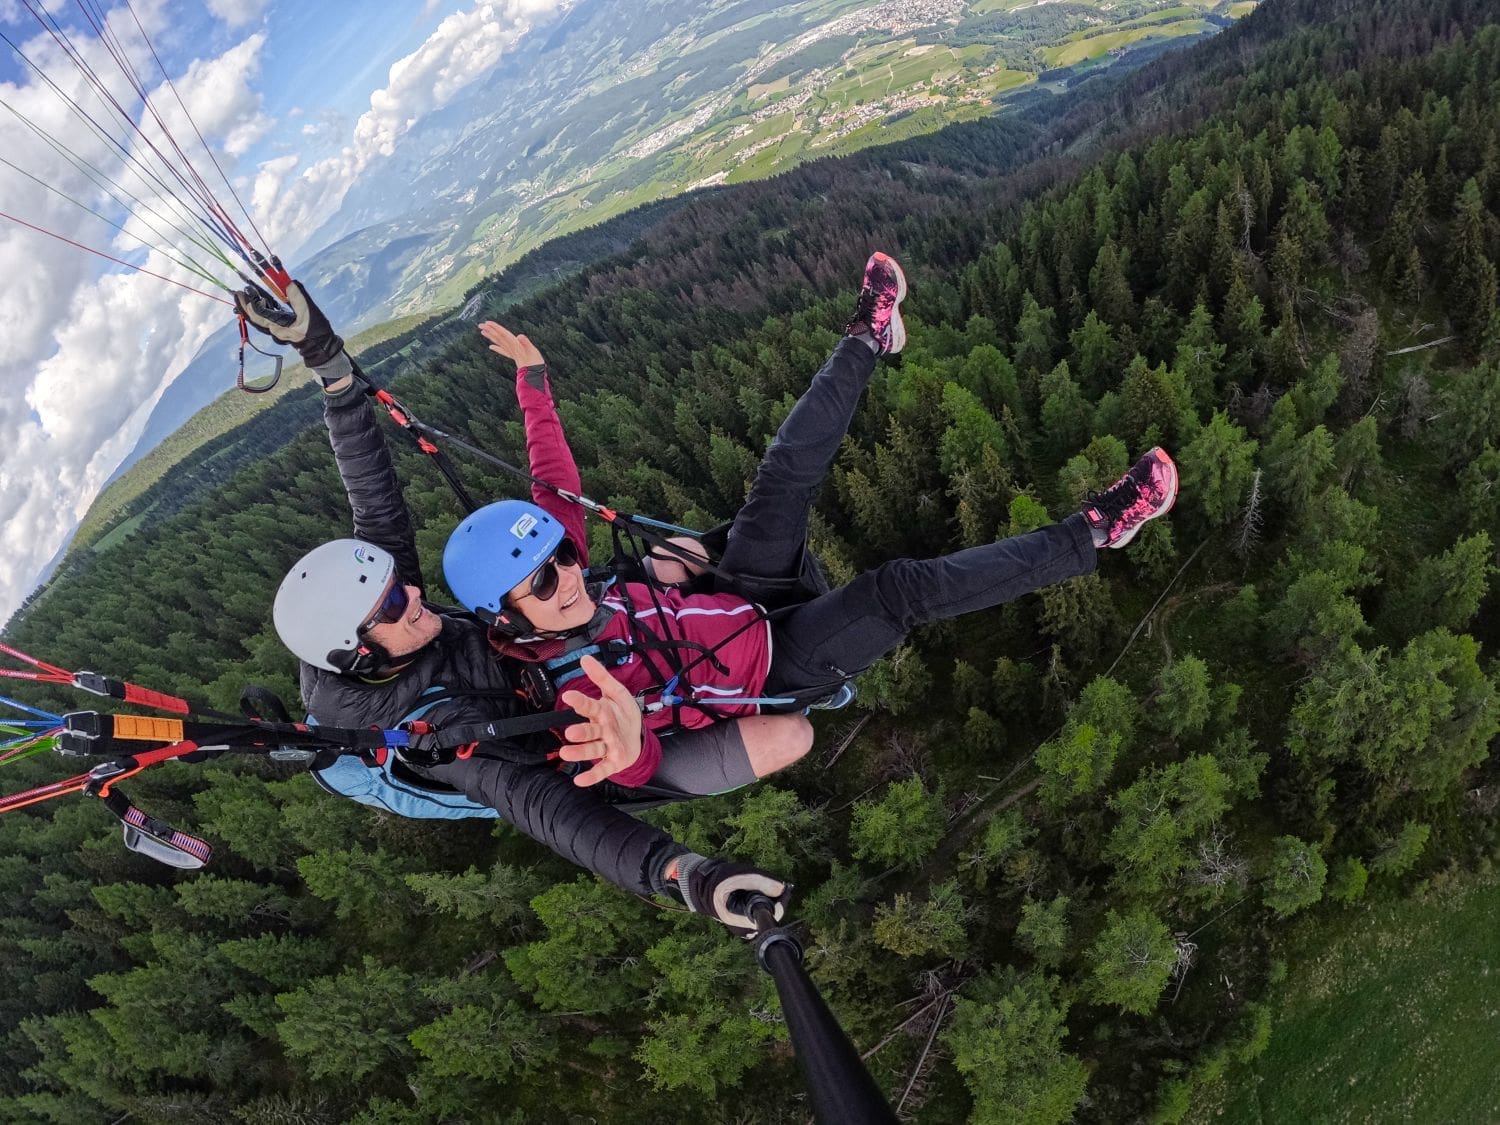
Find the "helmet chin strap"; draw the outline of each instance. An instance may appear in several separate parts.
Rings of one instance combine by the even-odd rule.
[[[502,602],[502,612],[495,614],[476,614],[512,642],[522,644],[569,638],[577,635],[592,636],[614,612],[602,604],[601,597],[605,584],[601,583],[596,590],[586,585],[584,593],[595,609],[589,620],[580,625],[560,630],[539,630],[524,614]]]

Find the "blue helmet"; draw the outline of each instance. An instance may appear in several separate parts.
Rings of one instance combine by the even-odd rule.
[[[462,521],[452,533],[444,549],[443,568],[447,585],[462,605],[486,622],[517,634],[532,631],[524,616],[502,605],[506,594],[540,567],[566,537],[561,522],[538,506],[521,500],[503,500],[480,508]]]

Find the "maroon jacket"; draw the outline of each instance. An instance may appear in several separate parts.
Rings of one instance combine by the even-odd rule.
[[[710,648],[729,674],[719,673],[707,659],[696,664],[688,674],[692,689],[708,703],[715,696],[730,698],[762,696],[771,658],[771,629],[754,604],[730,594],[690,594],[658,587],[655,600],[669,619],[668,635]],[[545,368],[522,368],[517,371],[516,392],[523,413],[531,475],[567,491],[582,492],[580,476],[557,413]],[[662,750],[658,731],[671,726],[698,728],[722,718],[758,713],[756,705],[724,705],[713,718],[692,707],[666,709],[644,717],[641,754],[636,763],[611,777],[616,784],[633,788],[647,782],[659,766]],[[616,611],[594,636],[595,642],[662,638],[664,633],[649,587],[638,583],[617,583],[606,591],[601,604]],[[559,520],[587,565],[587,541],[583,509],[534,484],[532,501]],[[616,677],[637,696],[660,682],[656,670],[671,669],[663,654],[631,652],[625,663],[612,669]],[[564,688],[597,696],[600,692],[586,676],[571,679]],[[510,644],[503,651],[526,660],[528,646]],[[677,656],[683,664],[693,663],[697,649],[679,649]],[[635,609],[635,620],[626,613],[625,597]],[[646,695],[646,703],[656,702],[660,693]]]

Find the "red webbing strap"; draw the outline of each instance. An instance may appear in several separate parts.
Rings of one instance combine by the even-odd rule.
[[[123,682],[123,701],[129,703],[171,713],[186,715],[192,713],[193,709],[187,701],[180,698],[127,682]]]
[[[358,372],[368,394],[386,410],[392,421],[410,434],[421,452],[428,456],[449,485],[455,496],[467,513],[474,513],[479,507],[463,483],[451,461],[443,450],[419,432],[414,416],[393,396],[386,390],[374,387],[363,379],[363,372]]]
[[[133,762],[133,766],[108,777],[93,791],[96,796],[107,797],[114,785],[137,774],[150,766],[192,753],[199,749],[199,744],[190,739],[163,747],[138,753],[120,760]],[[88,780],[96,780],[90,775],[85,775]]]
[[[0,669],[0,675],[7,678],[22,679],[46,682],[66,683],[71,681],[71,674],[64,669],[40,660],[0,642],[0,652],[35,668],[41,669],[41,672],[25,672],[9,669]]]
[[[7,812],[46,800],[54,797],[76,792],[81,792],[90,780],[90,774],[86,773],[77,776],[0,798],[0,813]]]

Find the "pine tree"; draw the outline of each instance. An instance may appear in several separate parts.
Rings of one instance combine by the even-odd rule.
[[[1497,307],[1497,270],[1486,249],[1495,219],[1485,206],[1477,181],[1471,178],[1465,184],[1455,204],[1455,218],[1449,244],[1446,275],[1449,317],[1454,329],[1471,352],[1477,353],[1484,343]]]
[[[967,946],[965,925],[970,911],[963,898],[955,878],[934,886],[926,899],[919,902],[913,895],[897,894],[891,906],[881,905],[876,908],[873,932],[877,944],[901,956],[914,957],[937,956],[947,958],[961,957]]]
[[[1163,666],[1157,677],[1156,706],[1151,713],[1154,725],[1176,738],[1201,731],[1210,718],[1210,676],[1205,662],[1196,656],[1186,655]]]
[[[1089,295],[1093,307],[1107,323],[1117,326],[1133,325],[1136,317],[1136,306],[1128,278],[1128,255],[1121,252],[1113,238],[1107,238],[1101,246],[1089,276]]]
[[[1200,415],[1213,409],[1220,400],[1220,382],[1226,347],[1218,341],[1214,333],[1212,318],[1207,308],[1200,302],[1194,306],[1189,320],[1178,340],[1172,366],[1185,382],[1196,410]]]
[[[1432,628],[1465,629],[1478,610],[1496,570],[1492,540],[1486,531],[1461,539],[1441,555],[1422,557],[1390,594],[1389,600],[1380,620],[1383,629],[1397,636],[1408,636]]]
[[[948,424],[941,438],[939,449],[939,461],[944,473],[952,480],[983,463],[986,448],[993,449],[1001,462],[1008,460],[1006,440],[998,422],[973,393],[954,383],[948,383],[942,389],[942,408]]]
[[[1028,899],[1023,904],[1021,921],[1017,924],[1016,933],[1018,939],[1032,954],[1040,964],[1049,965],[1060,960],[1068,941],[1067,911],[1070,901],[1066,895],[1059,894],[1047,902]]]
[[[1040,381],[1040,389],[1043,396],[1041,418],[1047,460],[1058,464],[1082,448],[1089,440],[1092,419],[1088,403],[1077,383],[1071,378],[1067,361],[1062,361]]]
[[[1224,412],[1219,410],[1180,453],[1182,497],[1191,509],[1199,512],[1210,527],[1225,527],[1238,516],[1254,473],[1258,443],[1248,437],[1242,428],[1232,423]]]
[[[945,820],[939,795],[927,789],[919,775],[903,781],[890,783],[880,801],[862,800],[855,803],[850,831],[853,854],[858,858],[884,864],[915,866],[927,858],[942,836]]]
[[[1350,905],[1363,897],[1367,885],[1369,872],[1362,861],[1357,857],[1351,856],[1343,859],[1333,869],[1328,879],[1326,893],[1328,897]]]
[[[1382,276],[1388,287],[1399,288],[1407,270],[1411,251],[1418,249],[1420,240],[1428,225],[1428,190],[1425,175],[1419,170],[1411,173],[1406,179],[1390,220],[1383,231],[1377,251],[1377,259],[1381,264]]]
[[[1290,504],[1294,511],[1304,508],[1330,476],[1335,464],[1334,445],[1332,437],[1324,426],[1320,425],[1293,442],[1285,455],[1269,465],[1273,487]]]
[[[1114,911],[1108,913],[1104,930],[1088,953],[1094,969],[1089,990],[1098,1002],[1114,1005],[1126,1012],[1147,1016],[1156,1007],[1176,960],[1175,944],[1166,925],[1147,909],[1135,908],[1122,915]]]
[[[1068,338],[1072,351],[1072,362],[1076,367],[1081,384],[1094,396],[1114,387],[1118,383],[1121,359],[1118,341],[1111,325],[1091,309],[1083,322]]]
[[[1110,806],[1120,817],[1108,840],[1103,854],[1116,866],[1116,885],[1138,893],[1154,893],[1166,887],[1190,863],[1187,842],[1210,826],[1230,805],[1231,783],[1212,755],[1196,755],[1185,760],[1143,770],[1132,784],[1110,798]]]
[[[990,973],[969,984],[954,1003],[953,1019],[941,1035],[974,1099],[973,1121],[1014,1121],[1037,1125],[1054,1125],[1069,1120],[1084,1094],[1088,1073],[1082,1061],[1063,1050],[1068,1003],[1059,997],[1059,981],[1053,977],[1004,970]]]
[[[1459,510],[1471,531],[1493,528],[1500,524],[1500,451],[1486,442],[1482,451],[1458,475]]]
[[[1371,862],[1370,871],[1374,874],[1396,876],[1402,875],[1414,866],[1425,850],[1431,834],[1431,827],[1424,823],[1408,820],[1403,825],[1401,830]]]
[[[1280,917],[1286,917],[1318,901],[1322,896],[1327,874],[1327,866],[1316,846],[1291,836],[1278,837],[1263,891],[1265,904]]]
[[[423,998],[419,978],[394,967],[381,965],[367,956],[360,965],[348,967],[336,977],[319,977],[298,990],[278,995],[275,1002],[283,1015],[275,1030],[287,1052],[304,1066],[310,1079],[339,1088],[354,1086],[383,1067],[399,1066],[415,1054],[408,1037],[431,1012]]]
[[[1038,379],[1042,373],[1051,369],[1055,361],[1056,342],[1053,325],[1055,315],[1052,309],[1043,309],[1028,291],[1023,298],[1023,311],[1017,323],[1015,332],[1014,361],[1016,369],[1031,381]]]

